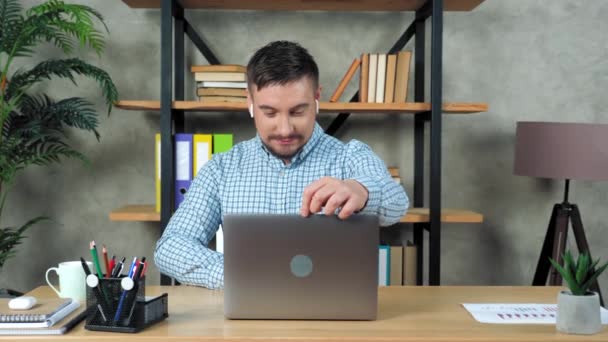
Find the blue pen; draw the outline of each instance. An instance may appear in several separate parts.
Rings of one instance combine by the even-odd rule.
[[[145,265],[146,257],[143,257],[143,258],[139,260],[139,265],[134,273],[133,278],[135,284],[133,289],[134,293],[132,297],[133,297],[131,308],[127,319],[125,325],[129,326],[130,323],[136,306],[137,295],[136,291],[137,292],[139,288],[138,280],[139,281],[143,274],[143,269],[144,271]]]
[[[116,322],[119,320],[123,305],[127,292],[127,291],[123,289],[116,313],[115,312],[114,321]],[[134,258],[130,267],[130,270],[128,274],[128,277],[132,279],[133,277],[134,271],[136,267],[137,263],[137,257],[134,257]]]

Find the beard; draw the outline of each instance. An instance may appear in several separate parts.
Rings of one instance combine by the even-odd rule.
[[[285,160],[289,160],[298,153],[300,152],[304,145],[304,143],[296,148],[295,150],[287,152],[277,150],[270,145],[263,142],[264,145],[269,152],[274,156],[280,159]],[[282,136],[272,135],[268,137],[268,141],[271,142],[274,140],[279,141],[279,140],[290,139],[296,142],[300,142],[304,140],[303,136],[299,134],[294,134],[284,137]]]

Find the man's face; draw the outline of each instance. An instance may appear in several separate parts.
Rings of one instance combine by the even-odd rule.
[[[298,80],[282,85],[271,85],[258,90],[254,84],[248,96],[248,105],[253,104],[254,120],[257,131],[262,141],[269,151],[288,164],[292,158],[310,138],[314,129],[316,114],[316,108],[315,99],[319,99],[320,89],[314,89],[312,80],[308,77],[304,77]]]

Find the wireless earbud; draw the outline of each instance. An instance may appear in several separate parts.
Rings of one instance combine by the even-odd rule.
[[[250,104],[249,108],[249,112],[252,119],[254,117],[253,110],[253,104]]]
[[[320,113],[319,112],[319,101],[317,100],[315,100],[316,106],[316,114]]]

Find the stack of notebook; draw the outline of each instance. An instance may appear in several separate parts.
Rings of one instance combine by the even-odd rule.
[[[53,298],[45,298],[39,299],[37,304],[32,308],[28,310],[12,310],[8,308],[9,298],[0,298],[0,335],[56,335],[63,334],[84,319],[86,314],[86,307],[71,299]]]
[[[191,70],[194,74],[195,81],[197,82],[197,95],[200,102],[246,102],[246,90],[247,86],[246,77],[246,67],[241,65],[233,65],[228,64],[224,65],[196,65],[191,67]]]

